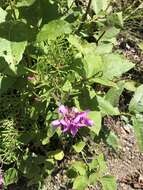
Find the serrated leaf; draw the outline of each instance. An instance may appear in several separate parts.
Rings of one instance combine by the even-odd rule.
[[[76,190],[85,190],[85,189],[88,185],[88,178],[85,176],[78,176],[74,181],[73,185],[73,189]]]
[[[138,116],[133,116],[132,119],[133,123],[133,127],[134,129],[137,142],[141,151],[143,152],[143,116],[141,115],[136,115]]]
[[[50,22],[49,23],[44,25],[41,30],[38,34],[37,37],[37,41],[53,40],[56,40],[56,38],[64,34],[70,34],[72,31],[71,25],[67,22],[63,20],[54,20]]]
[[[102,97],[98,96],[97,97],[96,95],[97,99],[99,105],[98,106],[101,112],[106,115],[119,115],[120,113],[117,107],[113,107],[110,103],[111,102],[109,102]]]
[[[18,180],[18,174],[16,169],[15,168],[11,168],[7,170],[6,170],[4,174],[4,182],[5,186],[8,186],[9,184],[16,183]]]
[[[117,190],[117,186],[115,177],[109,175],[102,177],[100,180],[100,181],[102,185],[103,190]]]
[[[101,112],[97,111],[91,111],[88,113],[88,117],[94,121],[94,125],[91,127],[90,128],[91,132],[92,130],[97,136],[99,134],[101,127],[102,117]]]
[[[136,90],[134,95],[130,102],[129,107],[129,111],[132,112],[136,113],[141,112],[143,112],[143,85],[140,85]]]
[[[85,146],[86,145],[84,141],[81,141],[73,145],[74,150],[78,153],[80,153],[83,149]]]

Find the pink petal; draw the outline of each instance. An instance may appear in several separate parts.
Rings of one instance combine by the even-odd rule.
[[[86,118],[83,119],[85,125],[89,126],[93,126],[94,125],[94,121],[90,119]]]
[[[76,123],[80,122],[80,120],[87,116],[87,113],[85,112],[79,112],[77,116],[75,117],[74,122]]]
[[[52,124],[51,122],[52,126],[56,127],[60,126],[61,122],[60,124],[60,120],[54,120],[53,122],[52,120]]]
[[[66,106],[62,105],[60,105],[58,110],[59,112],[60,113],[64,115],[67,113],[68,113],[68,108]]]
[[[70,131],[73,137],[75,137],[76,133],[77,135],[78,130],[79,129],[74,126],[73,125],[70,129]]]

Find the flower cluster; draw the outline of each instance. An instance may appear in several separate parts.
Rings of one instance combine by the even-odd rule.
[[[75,136],[80,128],[87,126],[92,126],[94,124],[93,120],[89,119],[87,116],[88,111],[80,112],[79,112],[77,108],[74,107],[70,108],[67,107],[63,105],[62,105],[58,107],[60,108],[59,109],[58,111],[60,115],[61,113],[62,118],[57,120],[54,120],[52,123],[53,126],[56,127],[61,127],[61,129],[64,133],[67,132],[71,133],[74,137]]]

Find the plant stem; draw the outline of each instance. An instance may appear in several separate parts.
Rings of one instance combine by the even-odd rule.
[[[92,0],[89,0],[88,3],[85,14],[83,16],[81,20],[81,22],[76,32],[77,33],[79,33],[82,28],[85,21],[89,12]]]
[[[16,16],[13,4],[14,3],[10,0],[9,0],[10,6],[13,14],[14,20],[16,20]]]

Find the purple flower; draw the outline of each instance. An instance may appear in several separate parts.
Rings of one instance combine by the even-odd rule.
[[[89,119],[87,116],[88,111],[80,112],[79,112],[77,108],[74,107],[70,108],[66,107],[68,106],[60,105],[58,111],[60,115],[61,113],[62,118],[57,120],[54,120],[52,123],[53,126],[56,127],[60,127],[61,129],[64,133],[67,132],[71,133],[74,137],[75,136],[80,128],[87,126],[92,126],[94,124],[93,120]]]
[[[3,178],[2,173],[0,168],[0,189],[1,189],[4,183],[4,182]]]

